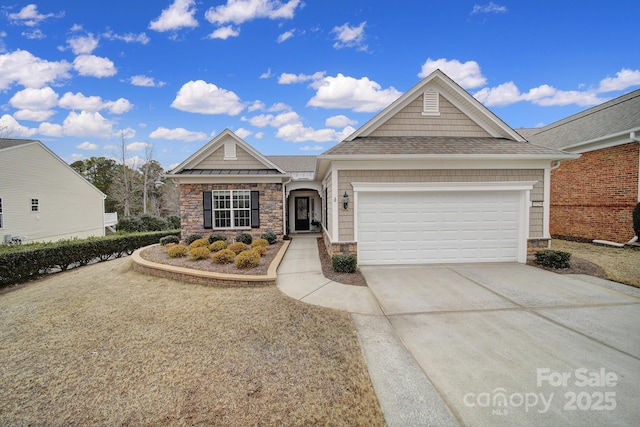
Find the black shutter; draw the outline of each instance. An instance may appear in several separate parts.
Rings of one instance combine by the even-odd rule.
[[[206,229],[213,229],[212,222],[212,191],[203,191],[203,205],[204,227]]]
[[[259,228],[260,226],[259,195],[259,191],[251,191],[251,228]]]

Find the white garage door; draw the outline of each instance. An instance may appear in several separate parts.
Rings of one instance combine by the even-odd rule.
[[[409,264],[428,263],[517,261],[519,251],[521,191],[456,191],[452,192],[363,192],[358,194],[358,263],[363,264]]]

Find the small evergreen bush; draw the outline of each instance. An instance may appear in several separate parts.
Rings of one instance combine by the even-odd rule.
[[[267,231],[261,235],[261,239],[263,239],[267,240],[270,245],[275,244],[277,240],[277,235],[272,231]]]
[[[144,225],[139,217],[121,217],[116,225],[116,230],[123,232],[129,233],[140,232],[144,231]]]
[[[632,213],[633,226],[635,234],[640,240],[640,203],[638,203],[634,209]]]
[[[234,262],[237,268],[242,269],[250,268],[258,266],[260,262],[260,255],[253,251],[246,251],[237,255]]]
[[[265,239],[259,238],[261,239],[257,239],[251,243],[251,247],[254,248],[257,246],[263,246],[265,247],[269,245],[269,242]]]
[[[185,237],[185,241],[186,245],[189,245],[195,241],[195,240],[202,239],[202,236],[199,234],[195,233],[193,234],[188,235]]]
[[[146,214],[144,214],[139,217],[143,227],[143,231],[160,231],[165,229],[169,229],[169,225],[167,221],[163,218]]]
[[[355,273],[357,266],[357,259],[356,255],[350,254],[343,255],[334,255],[331,260],[333,271],[341,273]]]
[[[209,235],[208,240],[210,244],[211,244],[217,241],[225,241],[226,243],[227,237],[225,234],[221,233],[213,233]]]
[[[228,249],[232,251],[236,254],[238,254],[242,252],[247,250],[248,245],[242,242],[235,242],[228,246]]]
[[[166,220],[170,229],[180,229],[181,227],[181,222],[179,217],[175,215],[171,215],[166,218]]]
[[[183,257],[187,255],[188,249],[186,246],[178,244],[178,245],[173,246],[169,249],[167,253],[169,257],[176,258]]]
[[[190,249],[189,254],[189,258],[192,260],[197,260],[209,258],[210,252],[207,246],[201,246]]]
[[[203,238],[195,240],[189,244],[189,248],[191,249],[201,247],[206,247],[208,248],[209,243],[208,239]]]
[[[235,252],[229,249],[224,249],[215,253],[212,257],[212,262],[218,264],[229,264],[233,262],[236,256]]]
[[[535,256],[536,263],[549,268],[560,269],[569,268],[570,264],[571,254],[567,252],[560,251],[554,250],[543,250],[536,253]]]
[[[173,235],[169,235],[171,236],[166,236],[161,238],[159,242],[161,246],[165,246],[170,243],[173,243],[178,244],[180,241],[178,237]]]
[[[256,253],[261,257],[265,255],[267,251],[267,247],[266,246],[258,245],[254,247],[253,247],[252,251]]]
[[[209,248],[211,252],[216,252],[227,248],[227,244],[225,241],[219,240],[214,242],[209,245]]]
[[[235,237],[236,242],[241,242],[247,245],[249,245],[251,244],[253,239],[251,235],[247,233],[240,233]]]

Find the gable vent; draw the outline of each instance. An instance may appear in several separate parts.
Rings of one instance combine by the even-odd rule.
[[[422,115],[429,116],[440,116],[439,105],[439,93],[431,90],[423,92],[423,108]]]
[[[236,160],[236,146],[235,142],[231,141],[227,141],[224,145],[224,160]]]

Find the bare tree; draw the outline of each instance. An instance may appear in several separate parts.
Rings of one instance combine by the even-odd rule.
[[[131,182],[128,176],[127,168],[126,163],[126,147],[124,137],[124,131],[121,131],[121,157],[122,163],[123,195],[123,213],[125,217],[130,216],[131,192]]]

